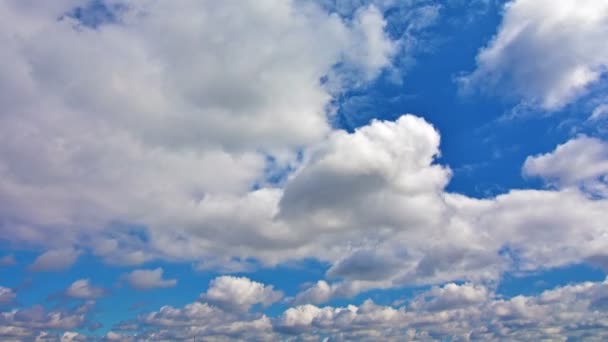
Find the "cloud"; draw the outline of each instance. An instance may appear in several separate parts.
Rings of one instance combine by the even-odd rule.
[[[117,333],[112,331],[108,331],[105,336],[104,335],[103,341],[134,341],[135,339],[131,336],[129,336]]]
[[[449,170],[438,165],[431,165],[434,157],[438,155],[439,135],[426,121],[411,115],[404,115],[395,122],[377,121],[358,129],[352,134],[340,131],[333,133],[327,140],[311,153],[310,161],[301,168],[287,183],[281,200],[279,217],[295,222],[301,220],[312,229],[320,233],[346,230],[364,232],[370,226],[396,225],[400,224],[413,226],[431,224],[441,209],[442,203],[439,193],[451,177]],[[352,214],[365,212],[365,218]]]
[[[546,182],[559,188],[577,186],[581,186],[586,191],[608,197],[608,143],[599,139],[585,136],[580,136],[566,142],[556,147],[554,151],[541,155],[528,157],[525,162],[523,169],[524,176],[535,176],[543,178]]]
[[[497,281],[504,272],[551,268],[605,257],[608,243],[601,223],[606,221],[606,199],[590,197],[580,185],[570,186],[587,180],[585,173],[595,168],[576,168],[568,186],[550,190],[513,190],[493,198],[478,199],[444,191],[451,175],[449,168],[434,163],[434,158],[439,155],[439,133],[422,119],[407,114],[394,122],[376,121],[351,133],[335,131],[326,140],[307,150],[301,165],[287,180],[283,189],[266,189],[257,191],[235,208],[218,199],[204,199],[215,203],[213,217],[220,218],[230,211],[234,219],[246,221],[254,231],[259,224],[272,229],[267,236],[252,235],[240,255],[268,255],[275,260],[296,259],[310,256],[330,263],[327,278],[296,296],[295,303],[321,303],[337,297],[350,297],[369,289],[413,285],[438,284],[457,280],[473,282]],[[586,160],[601,165],[601,155],[594,152]],[[272,208],[266,217],[254,214],[259,207]],[[227,226],[232,221],[217,220]],[[217,233],[227,234],[226,230]]]
[[[323,280],[319,280],[313,285],[301,292],[297,294],[294,299],[294,303],[299,304],[310,304],[308,303],[317,304],[327,302],[335,296],[336,289],[335,286],[332,286]]]
[[[251,311],[257,303],[266,306],[279,300],[283,295],[279,292],[273,290],[273,286],[252,281],[244,277],[221,276],[211,281],[208,290],[199,296],[203,302],[190,303],[181,308],[169,306],[164,306],[158,311],[140,315],[135,323],[137,327],[142,324],[157,328],[150,331],[145,331],[143,335],[148,340],[178,340],[211,337],[220,337],[241,340],[267,340],[272,339],[272,323],[268,317]]]
[[[456,309],[461,307],[465,307],[484,302],[488,300],[490,293],[486,287],[478,285],[468,284],[458,285],[450,282],[442,287],[434,287],[423,295],[419,296],[417,300],[411,305],[416,307],[421,306],[426,310],[431,311],[439,311]]]
[[[518,340],[541,339],[600,339],[605,336],[606,303],[608,296],[608,282],[586,282],[552,289],[535,296],[518,296],[507,299],[502,298],[483,286],[476,284],[449,284],[431,289],[418,295],[408,304],[399,307],[379,305],[368,299],[360,305],[349,305],[342,307],[303,305],[289,307],[276,318],[243,313],[235,316],[203,303],[193,303],[180,308],[164,307],[160,310],[140,317],[139,323],[151,326],[152,330],[143,332],[143,336],[152,341],[167,339],[215,338],[285,340],[317,340],[327,337],[337,340],[386,341],[463,339],[496,341],[511,337]]]
[[[74,249],[64,249],[62,250],[50,250],[44,253],[37,257],[34,261],[29,267],[30,270],[38,272],[43,271],[63,271],[69,269],[76,261],[80,253],[80,252]]]
[[[65,332],[61,337],[60,342],[72,342],[83,341],[87,341],[88,338],[86,336],[76,332]]]
[[[316,283],[300,292],[296,295],[292,302],[297,305],[304,304],[319,304],[324,303],[336,298],[351,298],[367,290],[388,288],[392,286],[391,282],[376,280],[349,280],[336,282],[331,284],[323,280],[316,281]],[[395,275],[395,271],[391,271],[391,276]]]
[[[93,299],[98,298],[103,296],[108,292],[102,288],[93,287],[90,283],[90,279],[80,279],[71,284],[64,292],[65,296],[72,298],[81,299]]]
[[[278,217],[305,232],[317,246],[317,256],[329,260],[331,265],[326,275],[332,282],[322,280],[296,296],[295,303],[321,303],[337,297],[350,297],[372,288],[444,283],[457,280],[474,282],[497,281],[503,272],[542,269],[604,258],[607,242],[601,222],[606,220],[606,199],[598,195],[597,180],[602,181],[606,159],[601,140],[580,137],[546,156],[529,158],[522,171],[527,175],[536,174],[559,181],[560,186],[552,190],[513,190],[493,198],[478,199],[444,191],[450,176],[450,170],[432,161],[438,155],[439,135],[428,123],[412,116],[403,116],[395,122],[375,122],[352,133],[336,132],[311,152],[305,163],[286,183]],[[588,196],[592,188],[594,196]]]
[[[16,297],[16,293],[10,288],[8,288],[0,286],[0,305],[3,305],[10,304],[14,301]]]
[[[21,336],[30,336],[43,330],[58,330],[63,331],[82,328],[85,322],[85,315],[76,313],[60,311],[46,311],[41,305],[37,305],[30,307],[0,313],[0,319],[3,329],[0,333],[0,336],[10,337]]]
[[[218,306],[198,301],[179,307],[163,306],[159,310],[141,314],[128,323],[130,331],[137,331],[136,337],[119,329],[124,323],[113,328],[100,340],[109,341],[145,340],[152,341],[206,339],[253,340],[319,340],[327,337],[333,340],[388,341],[441,340],[447,339],[496,341],[506,339],[527,340],[606,339],[606,321],[608,317],[608,280],[601,282],[582,282],[547,290],[535,295],[504,298],[485,286],[474,283],[455,284],[451,283],[433,287],[401,305],[379,305],[370,300],[344,306],[289,305],[275,317],[268,317],[250,305],[245,305],[242,310],[233,310],[234,306]],[[4,340],[34,340],[38,338],[54,341],[81,341],[87,337],[82,332],[78,334],[72,331],[83,328],[87,321],[85,315],[62,311],[47,311],[40,306],[0,313],[0,337]],[[272,285],[257,283],[262,288],[271,289]],[[242,283],[256,283],[242,277]],[[217,284],[222,282],[227,278],[218,277]],[[211,282],[210,288],[219,286]]]
[[[201,295],[201,299],[206,301],[219,307],[227,310],[248,311],[252,305],[259,304],[266,306],[270,305],[282,298],[283,294],[279,291],[275,291],[272,286],[266,286],[262,283],[256,282],[244,277],[222,276],[211,281],[209,288],[205,293]]]
[[[589,91],[601,78],[608,67],[608,49],[601,42],[608,33],[608,5],[605,1],[585,0],[565,0],[558,3],[548,0],[514,0],[506,3],[502,22],[495,37],[477,54],[477,70],[461,79],[463,87],[477,87],[482,88],[488,86],[505,95],[518,97],[527,103],[539,106],[546,110],[557,110],[572,102]],[[511,89],[504,92],[500,89]],[[541,59],[542,63],[534,63]]]
[[[163,288],[174,287],[177,283],[177,279],[163,279],[163,268],[155,268],[157,269],[149,270],[142,269],[140,270],[135,270],[123,276],[132,288],[143,290],[148,289],[159,288]]]
[[[254,247],[241,253],[269,260],[276,256],[258,251],[276,242],[267,221],[274,214],[277,189],[250,190],[257,184],[266,184],[267,159],[272,158],[279,170],[289,169],[297,163],[299,149],[323,140],[331,130],[327,110],[335,93],[349,85],[329,79],[369,79],[391,64],[394,42],[386,35],[383,14],[373,6],[361,7],[353,18],[338,17],[313,3],[294,1],[247,1],[238,4],[210,1],[167,2],[119,0],[108,2],[113,15],[93,27],[71,15],[79,1],[61,1],[54,5],[34,4],[24,6],[17,0],[9,0],[0,5],[1,16],[12,18],[0,24],[0,30],[10,33],[0,37],[6,62],[0,70],[0,100],[5,114],[0,119],[1,231],[13,241],[56,249],[77,245],[80,250],[93,250],[108,262],[133,265],[155,258],[182,260],[199,260],[237,256],[244,241],[251,242]],[[126,238],[110,248],[98,248],[101,241],[125,236],[125,226],[145,227],[146,243]]]

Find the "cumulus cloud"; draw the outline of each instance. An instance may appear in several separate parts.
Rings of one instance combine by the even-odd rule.
[[[42,306],[36,305],[31,307],[23,308],[0,313],[0,325],[3,327],[0,330],[0,336],[7,337],[26,337],[36,335],[45,330],[52,330],[67,331],[84,327],[85,319],[85,315],[81,313],[62,311],[47,311]]]
[[[85,335],[75,332],[64,332],[61,337],[60,342],[72,342],[83,341],[87,341],[88,339]]]
[[[527,340],[598,339],[605,338],[606,303],[608,296],[608,282],[586,282],[545,291],[535,296],[518,296],[507,299],[501,298],[484,286],[473,284],[449,284],[431,289],[417,296],[408,304],[399,307],[379,305],[368,299],[361,304],[342,307],[303,305],[289,307],[279,316],[272,318],[252,313],[242,313],[235,315],[204,303],[195,302],[180,308],[164,307],[157,311],[139,317],[138,324],[152,327],[151,331],[144,331],[141,336],[148,340],[188,340],[196,336],[200,338],[214,338],[284,340],[318,340],[328,336],[331,340],[391,341],[438,340],[452,339],[497,341],[507,339]]]
[[[81,299],[93,299],[98,298],[105,295],[107,292],[105,289],[92,286],[89,279],[80,279],[71,284],[64,292],[65,296],[72,298]]]
[[[222,308],[230,310],[248,311],[252,305],[259,304],[267,306],[281,299],[283,295],[280,291],[275,291],[272,285],[267,286],[261,283],[253,281],[244,277],[222,276],[215,279],[211,282],[208,290],[201,297],[201,299]]]
[[[321,304],[335,298],[350,298],[367,290],[387,288],[392,286],[392,282],[368,280],[351,280],[335,282],[331,284],[324,280],[319,280],[314,284],[300,292],[296,295],[292,302],[295,304]],[[395,275],[395,270],[391,271],[391,275]]]
[[[124,279],[128,282],[130,286],[136,289],[142,290],[156,288],[163,288],[174,287],[177,283],[177,279],[163,279],[163,272],[164,272],[162,268],[158,268],[150,270],[143,269],[139,270],[135,270],[123,276]]]
[[[220,276],[211,281],[208,290],[199,296],[202,302],[191,303],[179,308],[168,306],[164,306],[158,311],[140,315],[133,324],[137,327],[141,324],[158,328],[151,331],[145,331],[143,335],[146,340],[179,340],[192,339],[196,337],[209,337],[251,340],[267,340],[272,339],[272,325],[269,317],[251,311],[255,304],[260,304],[264,306],[274,303],[282,297],[281,293],[273,290],[273,286],[255,282],[243,277]]]
[[[419,297],[412,305],[413,307],[420,308],[430,311],[438,311],[449,310],[469,306],[489,300],[488,299],[490,294],[487,288],[483,286],[470,284],[458,285],[450,282],[442,287],[434,287],[429,291]]]
[[[547,110],[557,110],[588,92],[591,87],[599,81],[608,68],[608,49],[602,42],[608,33],[608,5],[605,1],[587,0],[567,0],[556,2],[548,0],[514,0],[506,3],[502,22],[495,37],[477,55],[477,70],[460,80],[464,86],[482,87],[489,85],[498,89],[510,89],[513,93],[504,95],[515,95],[530,104],[537,105]]]
[[[61,271],[69,269],[76,261],[80,253],[80,252],[72,248],[57,250],[50,250],[38,256],[34,261],[28,268],[32,271]]]
[[[328,337],[332,340],[390,341],[441,340],[447,339],[497,341],[506,339],[527,340],[601,340],[607,338],[606,332],[608,316],[608,281],[573,284],[544,291],[536,295],[504,298],[483,285],[472,283],[457,284],[451,283],[431,288],[399,306],[378,305],[369,299],[358,305],[335,306],[297,305],[288,307],[275,317],[268,317],[249,305],[242,311],[197,301],[181,307],[163,306],[159,310],[141,314],[127,323],[137,335],[126,333],[117,326],[111,329],[101,340],[108,341],[176,341],[197,339],[242,340],[317,340]],[[88,336],[71,332],[82,327],[87,320],[84,316],[68,312],[46,311],[40,306],[0,313],[0,337],[4,340],[21,340],[80,341]],[[272,285],[257,283],[264,288],[272,288]]]
[[[330,131],[327,108],[336,90],[328,78],[369,78],[390,65],[394,44],[384,32],[385,24],[382,13],[375,6],[363,6],[352,19],[337,16],[312,3],[296,1],[248,1],[237,4],[213,1],[172,2],[113,0],[106,3],[112,16],[92,27],[70,14],[78,6],[86,12],[85,1],[61,1],[51,5],[33,3],[26,6],[12,0],[0,4],[0,14],[10,19],[2,23],[0,41],[7,64],[0,71],[3,115],[0,119],[0,159],[1,231],[12,240],[59,248],[75,245],[94,251],[108,262],[133,265],[157,257],[182,260],[229,257],[239,254],[244,241],[255,246],[242,254],[273,259],[257,250],[276,244],[274,232],[282,229],[267,224],[275,209],[277,189],[250,190],[257,184],[266,184],[267,159],[271,157],[279,170],[290,169],[296,162],[299,148],[321,141]],[[122,234],[120,222],[145,227],[148,244],[122,238],[119,243],[99,244]]]
[[[428,123],[412,116],[405,116],[394,122],[375,122],[350,134],[339,132],[332,134],[325,143],[312,151],[308,160],[287,182],[279,206],[279,217],[313,236],[316,243],[326,247],[318,253],[332,262],[326,276],[333,282],[322,280],[297,295],[295,303],[321,303],[337,297],[349,297],[370,289],[417,284],[433,284],[459,280],[472,281],[497,280],[504,271],[557,267],[586,260],[601,260],[606,254],[603,250],[608,243],[602,223],[606,221],[606,198],[588,195],[591,189],[596,196],[605,173],[606,155],[603,142],[592,138],[580,137],[546,156],[530,157],[524,166],[524,175],[540,175],[559,184],[554,190],[513,190],[493,198],[477,199],[444,191],[450,176],[449,169],[433,163],[434,156],[438,155],[439,135]]]
[[[582,186],[584,190],[605,196],[608,196],[608,143],[599,139],[585,136],[580,136],[556,147],[554,151],[541,155],[528,157],[525,162],[523,169],[524,175],[541,177],[549,183],[560,188],[563,187]]]
[[[518,270],[536,270],[603,258],[608,242],[602,223],[606,221],[606,199],[590,197],[582,186],[561,186],[553,190],[514,190],[493,198],[477,199],[444,191],[450,177],[450,169],[433,162],[439,154],[439,134],[429,123],[411,115],[406,115],[394,122],[376,121],[351,133],[337,131],[306,151],[301,165],[286,181],[283,189],[265,189],[254,192],[235,208],[218,198],[204,198],[214,204],[214,217],[235,217],[243,222],[250,217],[257,219],[246,223],[254,230],[258,223],[272,229],[272,236],[249,236],[251,243],[243,246],[243,253],[268,255],[279,260],[311,256],[331,263],[326,275],[329,280],[323,280],[296,296],[295,303],[322,303],[336,297],[350,297],[369,289],[411,285],[435,284],[458,280],[474,282],[498,280],[502,272]],[[242,311],[255,304],[268,304],[266,294],[275,292],[248,280],[227,277],[219,279],[202,298],[219,306],[231,306]],[[575,168],[568,184],[584,183],[589,169]],[[602,165],[602,155],[591,148],[587,161]],[[218,234],[227,234],[236,244],[245,237],[236,237],[225,229]],[[255,214],[260,206],[273,209],[262,217]],[[563,164],[551,162],[545,169],[556,169]],[[523,169],[531,171],[532,160],[533,156]],[[217,218],[226,227],[232,221]],[[262,243],[263,239],[271,239],[272,243]],[[163,279],[159,273],[155,280]]]

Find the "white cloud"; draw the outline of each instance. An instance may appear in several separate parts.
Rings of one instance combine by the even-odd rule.
[[[177,279],[163,279],[163,268],[157,268],[156,269],[150,270],[140,269],[142,270],[135,270],[123,276],[129,284],[133,288],[142,290],[156,288],[163,288],[174,287],[177,283]]]
[[[65,295],[68,297],[80,299],[93,299],[98,298],[106,294],[106,290],[92,286],[89,279],[80,279],[71,284],[65,291]]]
[[[72,342],[83,341],[87,341],[88,339],[85,335],[75,332],[66,332],[61,335],[61,337],[60,342]]]
[[[524,175],[541,177],[549,183],[561,188],[563,187],[582,186],[584,190],[597,194],[608,196],[608,143],[599,139],[585,136],[580,136],[556,147],[554,151],[541,155],[528,157],[525,162],[523,169]]]
[[[420,340],[442,340],[446,339],[499,341],[504,339],[533,340],[598,339],[605,338],[608,296],[608,282],[587,282],[552,289],[535,296],[518,296],[508,299],[502,298],[483,286],[475,284],[447,284],[441,287],[435,287],[415,297],[410,304],[399,307],[377,305],[369,299],[360,305],[348,305],[344,307],[320,307],[308,304],[290,307],[277,317],[271,318],[250,313],[242,313],[236,316],[204,303],[191,303],[182,308],[164,307],[158,311],[140,317],[138,322],[153,328],[141,335],[150,340],[209,338],[217,338],[277,340],[320,340],[322,336],[335,340],[387,341]]]
[[[280,299],[283,294],[273,290],[273,286],[251,281],[249,278],[222,276],[211,281],[208,290],[200,296],[200,299],[208,302],[196,302],[188,304],[181,308],[169,306],[163,306],[160,310],[143,315],[138,318],[138,323],[157,328],[150,331],[146,331],[140,336],[145,336],[145,340],[175,340],[199,338],[225,338],[239,340],[272,340],[272,322],[267,316],[251,312],[252,307],[256,304],[269,305]]]
[[[327,108],[336,89],[325,87],[320,80],[325,76],[341,78],[334,69],[336,64],[347,65],[343,71],[359,75],[375,75],[390,64],[394,43],[385,35],[382,14],[372,6],[359,9],[355,18],[347,19],[328,13],[315,4],[297,1],[246,1],[238,4],[213,1],[172,2],[112,0],[121,10],[115,13],[116,21],[103,23],[94,29],[63,15],[80,2],[62,1],[52,5],[33,3],[23,7],[20,1],[12,0],[0,4],[3,21],[0,25],[3,60],[7,60],[0,69],[0,100],[5,114],[0,119],[0,180],[2,232],[14,242],[25,242],[56,249],[74,245],[84,249],[93,249],[108,262],[133,265],[157,257],[182,260],[230,257],[241,252],[240,244],[251,241],[256,245],[243,253],[271,259],[260,246],[277,245],[274,232],[282,229],[267,225],[275,210],[277,191],[273,188],[250,192],[255,183],[265,184],[266,155],[274,156],[278,169],[295,164],[297,149],[321,141],[330,131]],[[113,247],[99,248],[99,242],[122,233],[116,222],[146,227],[147,244],[126,239]]]
[[[321,303],[336,297],[348,297],[369,289],[414,284],[433,284],[454,281],[497,281],[504,271],[547,268],[603,258],[608,242],[602,222],[606,222],[607,199],[588,196],[588,180],[603,176],[607,156],[603,151],[603,142],[584,137],[570,144],[581,144],[572,157],[567,153],[560,157],[561,163],[553,162],[553,153],[547,157],[532,157],[523,169],[526,174],[557,175],[564,185],[555,190],[514,190],[494,198],[478,199],[444,192],[450,173],[448,169],[433,164],[433,156],[438,154],[439,135],[425,121],[406,115],[393,123],[375,122],[351,134],[337,132],[330,136],[327,142],[312,151],[310,157],[286,184],[284,195],[281,199],[279,217],[305,232],[318,247],[316,255],[328,259],[332,265],[325,276],[339,280],[333,284],[322,280],[296,296],[296,303]]]
[[[419,297],[412,305],[418,309],[424,308],[425,310],[432,311],[437,311],[450,310],[469,306],[487,301],[490,295],[490,293],[486,287],[480,285],[468,284],[458,285],[450,282],[442,287],[434,287],[430,290]]]
[[[136,340],[131,336],[129,336],[122,334],[117,333],[112,331],[108,331],[102,340],[107,341],[122,341],[126,342]]]
[[[80,253],[80,252],[72,248],[60,250],[50,250],[44,253],[37,257],[34,261],[29,267],[30,270],[35,271],[62,271],[67,269],[71,267],[76,261]]]
[[[256,282],[244,277],[222,276],[211,281],[209,288],[205,293],[201,295],[201,299],[227,310],[248,311],[252,305],[259,304],[266,306],[270,305],[282,298],[283,294],[279,291],[275,291],[272,285],[266,285]]]
[[[310,338],[327,335],[337,339],[370,341],[377,340],[436,340],[451,339],[474,340],[478,339],[491,341],[511,338],[519,340],[579,338],[583,336],[601,338],[604,334],[606,312],[605,305],[608,292],[605,282],[595,283],[585,283],[549,290],[536,297],[516,297],[506,300],[498,297],[483,286],[471,284],[458,285],[448,284],[421,294],[408,306],[401,307],[379,306],[368,300],[360,306],[336,307],[320,307],[306,305],[289,308],[275,321],[275,331]]]
[[[310,304],[308,303],[316,304],[323,303],[328,301],[335,296],[335,287],[333,287],[324,280],[320,280],[313,285],[299,293],[297,295],[294,299],[294,302],[298,304]]]
[[[601,77],[608,67],[608,47],[601,43],[608,34],[608,2],[593,0],[564,0],[557,2],[549,0],[514,0],[506,3],[502,22],[496,35],[488,45],[480,51],[477,57],[477,69],[472,73],[461,80],[464,86],[477,86],[482,87],[488,84],[504,94],[518,96],[524,101],[548,110],[556,110],[568,104],[587,92]]]
[[[442,208],[443,204],[439,194],[449,179],[450,171],[438,165],[431,165],[434,157],[438,155],[439,135],[430,125],[423,120],[407,114],[394,122],[375,121],[351,134],[338,130],[313,151],[309,161],[286,183],[284,195],[281,199],[279,217],[295,222],[301,220],[305,225],[319,233],[338,232],[342,230],[364,231],[373,226],[389,229],[393,226],[409,226],[413,229],[418,226],[433,224]],[[364,217],[355,214],[365,213]]]
[[[391,60],[396,50],[396,44],[390,40],[384,30],[386,23],[382,14],[375,6],[371,5],[363,9],[359,9],[355,15],[353,26],[354,35],[361,37],[356,40],[352,40],[353,44],[350,48],[348,57],[355,66],[357,66],[366,73],[367,80],[375,77],[378,71],[391,64]],[[362,49],[359,45],[362,41],[366,46]]]
[[[31,335],[36,331],[47,329],[50,330],[70,330],[82,328],[85,322],[85,315],[80,313],[57,311],[47,311],[41,305],[36,305],[31,307],[17,309],[5,312],[0,312],[0,321],[4,327],[13,327],[12,331],[23,332],[29,331],[26,335]]]
[[[341,281],[330,284],[324,280],[319,280],[316,283],[300,292],[296,295],[292,302],[295,304],[319,304],[327,302],[332,299],[337,298],[350,298],[367,290],[376,289],[388,288],[392,286],[391,282],[384,281],[362,280],[351,280]],[[390,275],[393,276],[397,272],[394,270],[390,270]],[[354,278],[365,278],[365,275],[358,277],[355,274]]]

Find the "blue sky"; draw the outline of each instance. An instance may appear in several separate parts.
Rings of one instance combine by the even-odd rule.
[[[0,339],[8,341],[61,341],[322,340],[579,340],[607,338],[608,196],[608,50],[603,42],[608,30],[608,5],[602,0],[512,0],[436,1],[432,0],[200,1],[63,0],[45,4],[10,0],[0,4],[3,65],[0,73]]]

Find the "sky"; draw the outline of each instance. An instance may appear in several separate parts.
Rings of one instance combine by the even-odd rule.
[[[608,0],[264,0],[218,1],[208,0],[0,0],[0,309],[0,341],[500,341],[504,340],[601,341],[608,339],[608,49]]]

